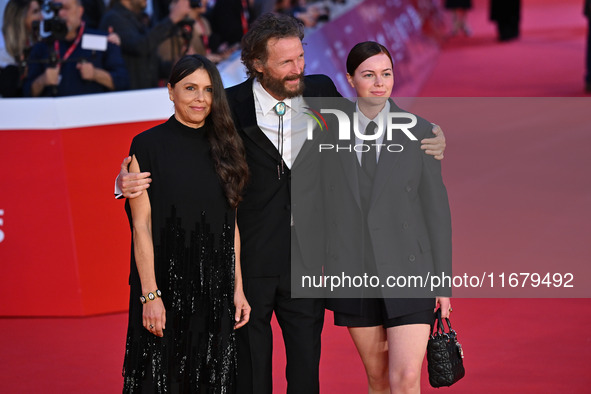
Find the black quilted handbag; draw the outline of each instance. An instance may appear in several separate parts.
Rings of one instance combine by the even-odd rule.
[[[435,314],[434,322],[431,327],[431,335],[427,347],[427,354],[429,381],[431,386],[437,388],[439,387],[450,386],[462,378],[465,374],[463,363],[464,356],[461,344],[457,340],[457,334],[452,328],[448,318],[445,319],[448,327],[449,332],[445,332],[440,310],[439,308]],[[435,331],[432,330],[435,325]]]

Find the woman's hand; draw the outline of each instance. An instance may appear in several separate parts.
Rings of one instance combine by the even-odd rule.
[[[143,326],[149,331],[153,334],[159,337],[163,337],[163,331],[165,328],[166,318],[166,314],[164,306],[161,298],[157,298],[143,305]]]
[[[452,311],[450,298],[448,297],[437,297],[436,300],[436,306],[434,310],[435,312],[439,306],[440,309],[441,307],[441,314],[442,318],[447,318],[450,316],[450,312]]]
[[[243,289],[235,289],[234,298],[234,304],[236,309],[235,314],[235,324],[234,328],[237,329],[245,325],[249,320],[250,316],[251,308],[244,294]]]

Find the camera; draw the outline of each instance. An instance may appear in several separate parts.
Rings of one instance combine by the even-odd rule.
[[[177,28],[180,32],[180,34],[184,41],[188,44],[191,40],[193,36],[193,26],[195,22],[195,21],[189,18],[184,18],[184,19],[178,22],[176,26],[177,26]]]
[[[44,19],[39,22],[37,21],[33,22],[33,29],[40,38],[51,40],[60,40],[65,38],[68,32],[68,28],[65,20],[59,17],[59,11],[62,7],[62,3],[50,1],[46,1],[43,5],[42,12]]]
[[[190,2],[189,3],[191,8],[200,8],[202,5],[202,1],[200,0],[190,0]]]

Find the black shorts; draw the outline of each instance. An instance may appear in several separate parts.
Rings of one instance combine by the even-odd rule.
[[[433,309],[430,309],[392,318],[388,318],[384,299],[363,299],[363,314],[359,315],[334,312],[334,323],[336,326],[353,327],[367,327],[382,326],[385,328],[413,324],[431,324],[434,319],[434,314]]]

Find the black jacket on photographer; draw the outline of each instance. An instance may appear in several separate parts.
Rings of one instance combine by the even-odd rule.
[[[169,18],[165,18],[150,29],[143,20],[144,14],[136,14],[119,3],[114,3],[101,20],[100,28],[107,31],[110,26],[119,35],[121,42],[121,49],[124,60],[130,75],[131,89],[153,88],[158,86],[159,78],[168,76],[164,74],[168,68],[162,64],[157,52],[158,45],[172,34],[174,24]]]
[[[81,61],[91,62],[95,68],[103,69],[111,75],[115,91],[129,88],[129,76],[121,55],[120,48],[109,42],[105,51],[94,51],[86,49],[82,49],[81,42],[58,40],[59,57],[62,61],[60,65],[60,81],[55,92],[49,85],[41,92],[41,96],[49,97],[54,96],[66,96],[107,92],[111,90],[96,82],[82,79],[80,72],[76,66]],[[42,74],[51,65],[49,60],[55,49],[53,42],[42,41],[34,45],[28,59],[28,71],[23,88],[24,96],[31,96],[31,87],[36,78]],[[106,35],[106,32],[85,28],[82,33],[101,35]],[[71,53],[67,55],[72,47]]]
[[[0,66],[0,97],[10,98],[23,96],[22,88],[25,68],[24,66],[16,63],[3,66],[5,67]]]

